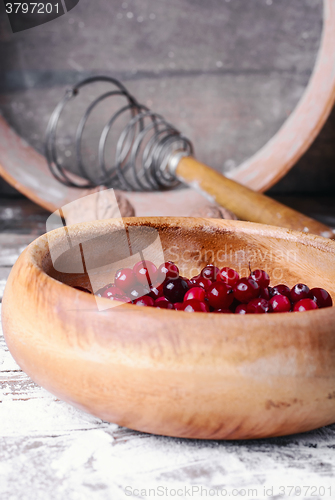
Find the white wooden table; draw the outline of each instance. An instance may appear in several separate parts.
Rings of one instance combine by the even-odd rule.
[[[314,499],[335,498],[335,424],[309,433],[279,438],[254,441],[203,441],[176,439],[140,433],[105,422],[71,407],[35,384],[17,365],[8,350],[0,330],[0,500],[119,500],[127,498],[219,498],[230,497],[251,499],[276,498],[293,498]],[[24,247],[44,230],[43,222],[47,214],[28,202],[0,202],[0,298],[11,267]]]

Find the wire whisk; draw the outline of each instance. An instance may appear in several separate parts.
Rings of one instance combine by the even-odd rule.
[[[67,90],[65,94],[51,115],[46,132],[45,153],[49,168],[52,174],[58,181],[67,186],[81,189],[93,188],[100,185],[130,191],[148,191],[175,188],[180,182],[168,167],[171,154],[181,150],[186,155],[191,155],[193,151],[192,143],[160,115],[152,112],[145,106],[139,103],[118,80],[105,76],[95,76],[84,80]],[[79,178],[70,173],[60,162],[57,150],[57,128],[62,113],[67,104],[79,94],[81,88],[98,82],[106,82],[113,85],[113,89],[98,96],[89,104],[78,124],[75,135],[75,166],[79,174]],[[88,170],[83,160],[83,134],[89,118],[98,105],[108,98],[118,96],[124,97],[126,101],[125,105],[113,113],[104,127],[99,139],[97,160],[98,164],[97,174],[93,175]],[[131,117],[121,132],[117,141],[114,163],[108,168],[106,158],[106,147],[109,136],[118,119],[128,113]]]

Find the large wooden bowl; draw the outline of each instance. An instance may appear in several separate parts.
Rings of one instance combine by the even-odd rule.
[[[126,304],[99,312],[94,297],[64,284],[87,284],[87,276],[83,274],[62,274],[53,268],[47,236],[42,236],[30,245],[19,258],[10,275],[3,301],[3,326],[7,344],[16,361],[33,380],[60,398],[105,420],[145,432],[189,438],[222,439],[258,438],[306,431],[335,422],[335,307],[307,312],[247,316],[194,313],[143,308]],[[146,227],[157,228],[166,257],[177,261],[186,275],[198,270],[206,263],[213,262],[221,266],[232,265],[246,275],[249,266],[267,268],[274,283],[306,282],[310,287],[320,286],[328,289],[335,300],[335,242],[318,237],[273,227],[241,222],[204,219],[172,218],[132,218],[121,220],[115,219],[71,226],[72,249],[64,254],[70,270],[74,252],[79,242],[85,241],[85,257],[95,257],[97,262],[103,262],[109,252],[117,254],[120,247],[119,237],[125,224],[128,230],[138,230],[138,242]],[[65,231],[58,229],[49,234],[51,244],[61,250],[68,244]],[[99,306],[109,305],[108,299],[98,298]]]

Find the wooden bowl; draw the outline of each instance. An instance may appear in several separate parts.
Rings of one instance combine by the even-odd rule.
[[[128,304],[99,311],[97,305],[103,307],[111,305],[107,299],[98,298],[72,288],[64,283],[88,285],[87,274],[59,273],[53,265],[48,246],[59,249],[70,269],[79,243],[84,241],[85,257],[102,264],[107,254],[119,260],[124,223],[128,231],[136,231],[138,243],[148,227],[158,230],[166,258],[175,260],[186,275],[193,274],[206,264],[212,262],[220,266],[231,265],[245,275],[250,267],[267,269],[272,279],[272,284],[306,282],[310,287],[325,287],[335,300],[335,242],[314,236],[274,227],[242,222],[208,219],[172,218],[128,218],[80,224],[54,231],[36,240],[21,255],[10,274],[3,301],[3,325],[6,342],[16,361],[33,380],[60,398],[105,420],[138,430],[163,435],[207,439],[243,439],[276,436],[306,431],[335,422],[335,307],[308,312],[242,316],[238,315],[193,313],[136,307]],[[96,283],[106,281],[106,276],[98,271]],[[66,251],[69,233],[71,237],[72,249]]]

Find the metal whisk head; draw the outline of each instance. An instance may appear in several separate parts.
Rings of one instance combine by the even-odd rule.
[[[45,153],[50,171],[57,180],[70,187],[79,188],[91,188],[101,185],[124,190],[141,191],[168,189],[176,186],[180,183],[169,167],[169,161],[172,155],[178,151],[188,156],[193,153],[192,143],[160,115],[154,113],[135,99],[120,82],[115,79],[104,76],[97,76],[82,81],[67,91],[51,115],[46,133]],[[81,88],[97,82],[106,82],[113,85],[113,89],[98,96],[90,103],[80,120],[75,133],[75,164],[79,177],[74,175],[65,167],[60,162],[57,150],[57,128],[62,113],[68,102],[74,99],[78,95]],[[89,117],[99,104],[108,98],[117,96],[126,99],[125,105],[112,114],[105,125],[99,139],[98,150],[98,168],[94,169],[94,176],[87,168],[83,159],[83,133]],[[123,127],[116,142],[115,153],[115,159],[111,166],[107,166],[106,151],[107,141],[118,120],[128,114],[129,118],[127,125]]]

